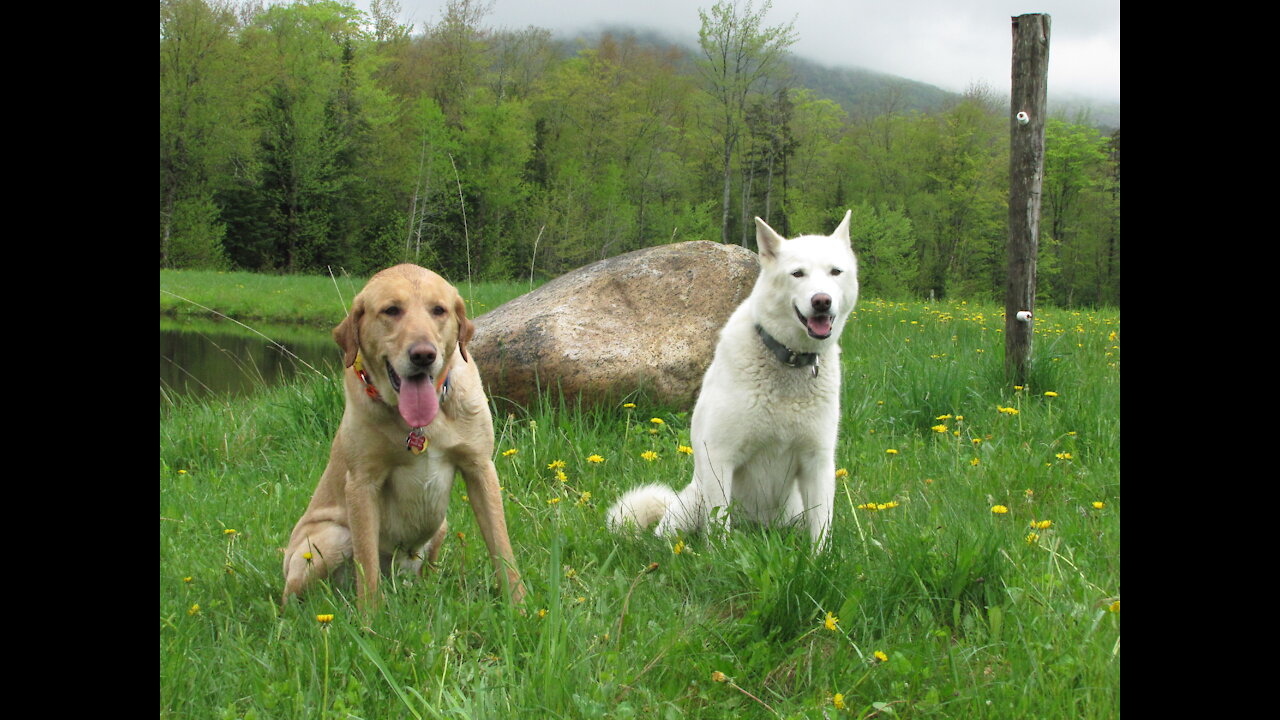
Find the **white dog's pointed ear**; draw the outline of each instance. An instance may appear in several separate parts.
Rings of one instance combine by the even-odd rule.
[[[833,236],[839,239],[842,239],[848,242],[850,241],[849,228],[851,217],[851,210],[847,210],[843,219],[834,232]]]
[[[772,260],[776,258],[781,248],[781,244],[786,241],[764,221],[756,216],[755,221],[757,228],[757,244],[760,256],[767,259]]]

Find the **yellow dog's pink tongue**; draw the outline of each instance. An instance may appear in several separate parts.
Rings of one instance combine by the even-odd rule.
[[[407,378],[402,381],[398,403],[400,414],[411,427],[423,427],[428,425],[433,421],[439,410],[439,400],[436,394],[433,384],[426,375],[420,375],[414,378]]]

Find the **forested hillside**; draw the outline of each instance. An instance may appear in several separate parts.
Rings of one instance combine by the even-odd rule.
[[[792,26],[765,27],[763,10],[721,2],[702,9],[699,48],[684,48],[615,31],[570,43],[536,27],[505,31],[478,0],[448,0],[438,20],[415,28],[402,25],[395,0],[375,0],[368,15],[338,0],[308,0],[278,5],[228,0],[163,0],[160,5],[160,266],[173,268],[224,267],[267,272],[319,273],[330,267],[359,275],[405,259],[427,265],[454,279],[548,277],[596,259],[655,244],[699,239],[742,243],[754,249],[753,216],[759,215],[784,234],[831,231],[847,207],[855,211],[852,228],[865,294],[887,297],[998,298],[1003,291],[1007,213],[1009,125],[1006,90],[981,89],[925,102],[928,86],[873,77],[854,88],[825,69],[791,59]],[[1119,304],[1119,135],[1060,117],[1048,123],[1038,284],[1043,300],[1062,306]]]

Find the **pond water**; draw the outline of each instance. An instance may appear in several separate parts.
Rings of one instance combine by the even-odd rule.
[[[256,333],[230,321],[176,320],[162,318],[160,326],[160,392],[162,404],[167,397],[184,396],[205,398],[244,395],[295,377],[302,373],[319,373],[329,377],[337,377],[341,364],[341,353],[328,330],[291,326],[267,326],[251,324]]]

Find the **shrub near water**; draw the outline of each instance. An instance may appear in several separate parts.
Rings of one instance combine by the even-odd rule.
[[[496,457],[513,545],[530,593],[522,614],[494,594],[490,566],[460,481],[455,484],[448,541],[437,571],[422,578],[393,577],[383,584],[386,602],[367,630],[355,610],[353,584],[324,584],[280,612],[280,551],[318,480],[343,403],[336,380],[306,380],[231,403],[183,404],[161,409],[161,715],[209,717],[789,717],[1110,718],[1119,713],[1119,313],[1038,309],[1033,379],[1019,390],[1003,383],[1003,313],[989,305],[868,302],[861,304],[844,338],[843,420],[837,452],[837,500],[831,552],[813,558],[804,532],[741,528],[720,544],[699,535],[669,539],[613,536],[604,529],[603,512],[625,489],[644,482],[687,483],[692,469],[688,416],[637,398],[627,405],[594,408],[546,398],[524,412],[496,417]]]

